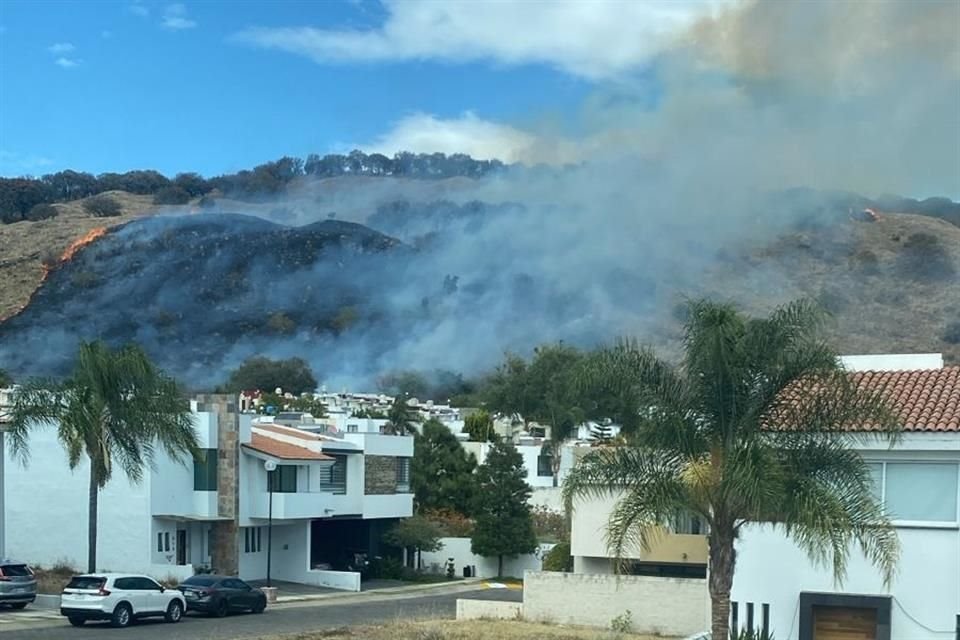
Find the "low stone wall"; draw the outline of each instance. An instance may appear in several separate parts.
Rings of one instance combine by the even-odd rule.
[[[524,593],[523,616],[529,620],[608,628],[613,619],[629,611],[635,633],[685,637],[709,628],[709,600],[706,579],[692,579],[543,572],[527,571],[524,577]]]
[[[464,599],[457,599],[456,620],[496,619],[516,619],[521,617],[522,607],[521,603]]]

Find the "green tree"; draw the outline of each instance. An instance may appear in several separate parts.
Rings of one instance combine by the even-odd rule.
[[[555,487],[558,481],[561,445],[572,436],[574,430],[585,418],[577,373],[585,360],[583,352],[562,343],[544,345],[537,348],[529,365],[519,356],[508,355],[505,361],[488,381],[487,401],[492,409],[509,414],[520,414],[526,422],[533,421],[550,426],[550,435],[544,446],[544,454],[550,457]]]
[[[406,397],[427,398],[429,386],[426,378],[420,372],[399,370],[389,372],[377,379],[377,387],[382,393],[399,397]]]
[[[856,542],[889,583],[900,551],[896,535],[873,493],[871,475],[861,457],[848,447],[859,438],[896,438],[897,424],[880,390],[859,389],[821,337],[822,312],[810,302],[794,302],[774,311],[768,318],[748,318],[729,305],[693,301],[685,328],[683,362],[676,368],[658,359],[653,352],[628,341],[598,354],[584,374],[591,388],[604,389],[632,405],[638,422],[627,446],[596,448],[581,461],[565,482],[564,495],[569,509],[577,500],[611,495],[618,498],[606,528],[611,551],[618,559],[638,547],[645,549],[677,512],[695,514],[708,523],[709,589],[712,605],[712,637],[727,638],[731,588],[735,567],[735,540],[747,523],[765,522],[783,531],[814,559],[830,565],[838,582],[844,578],[851,545]],[[876,432],[850,432],[847,426],[876,424]]]
[[[297,411],[308,412],[315,418],[323,418],[327,417],[326,405],[314,396],[309,394],[305,394],[298,397],[292,400],[287,403],[287,409]]]
[[[409,405],[407,400],[402,397],[396,397],[393,402],[387,414],[389,422],[386,426],[388,433],[400,435],[404,435],[413,431],[413,425],[420,421],[420,417],[419,412]]]
[[[152,465],[158,445],[174,460],[182,462],[199,452],[188,404],[173,380],[155,367],[140,348],[131,346],[114,351],[101,342],[80,344],[77,362],[71,376],[63,381],[31,379],[15,390],[11,399],[9,434],[12,451],[25,465],[29,458],[29,435],[32,429],[57,428],[59,439],[66,451],[70,468],[75,469],[86,456],[89,465],[88,541],[88,571],[96,571],[98,494],[111,478],[116,466],[133,482],[141,481],[146,467]]]
[[[279,387],[285,392],[296,394],[315,391],[317,385],[317,381],[309,365],[302,358],[292,358],[284,360],[274,360],[261,356],[254,356],[244,361],[230,376],[224,387],[225,391],[235,393],[245,390],[273,391]]]
[[[431,418],[423,424],[422,433],[415,437],[414,454],[411,466],[411,481],[418,511],[449,509],[465,515],[471,514],[471,504],[475,490],[475,478],[476,460],[472,453],[467,452],[449,429],[437,420]]]
[[[409,518],[402,519],[383,535],[383,541],[392,546],[408,550],[415,550],[417,559],[416,568],[420,569],[422,565],[421,561],[422,551],[433,552],[441,550],[444,546],[440,541],[442,534],[440,527],[435,523],[421,515],[415,515]]]
[[[468,434],[470,441],[477,442],[491,442],[496,440],[497,436],[494,430],[494,423],[492,418],[486,410],[479,410],[467,416],[462,432]]]
[[[522,456],[510,441],[502,440],[493,444],[485,462],[477,471],[477,489],[474,512],[475,526],[471,542],[472,553],[483,556],[496,556],[498,560],[498,576],[503,576],[503,558],[534,552],[537,543],[528,500],[532,492],[525,480],[526,475]]]
[[[112,217],[122,215],[122,207],[119,201],[112,197],[106,194],[99,194],[88,198],[83,201],[83,209],[95,217]]]

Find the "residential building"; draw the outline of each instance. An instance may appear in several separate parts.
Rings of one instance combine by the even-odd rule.
[[[381,534],[398,519],[412,515],[412,496],[409,484],[413,437],[368,433],[317,434],[283,425],[255,422],[256,416],[238,413],[235,398],[207,394],[190,402],[199,441],[205,455],[201,460],[180,464],[161,453],[140,484],[132,483],[118,471],[100,494],[98,568],[183,577],[203,567],[253,580],[266,578],[269,522],[272,514],[272,579],[359,590],[361,557],[380,553]],[[30,440],[31,458],[26,468],[6,454],[7,552],[21,559],[44,566],[63,560],[80,568],[85,565],[87,542],[87,465],[85,460],[71,473],[53,425],[33,430]],[[264,463],[277,465],[269,475]]]
[[[732,592],[734,628],[767,628],[780,640],[810,640],[835,637],[826,633],[827,628],[846,629],[849,638],[875,638],[879,640],[945,640],[955,638],[960,604],[960,367],[945,367],[939,354],[845,357],[843,363],[860,384],[883,389],[901,421],[903,432],[897,443],[853,438],[850,443],[865,457],[875,478],[877,495],[893,520],[902,550],[896,574],[891,584],[885,586],[878,570],[856,549],[852,550],[845,581],[837,584],[829,567],[813,563],[796,544],[770,525],[754,524],[743,527],[737,545],[737,563]],[[706,537],[683,522],[678,526],[668,525],[664,536],[648,551],[631,554],[630,572],[676,575],[678,567],[691,564],[706,565]],[[573,519],[571,547],[577,573],[609,573],[612,569],[611,559],[602,538],[613,501],[578,502]]]

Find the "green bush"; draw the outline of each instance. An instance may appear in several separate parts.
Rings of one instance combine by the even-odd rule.
[[[35,221],[52,218],[58,216],[58,209],[53,205],[46,203],[41,203],[32,207],[26,215],[25,220]]]
[[[947,325],[942,336],[942,340],[950,344],[960,344],[960,320]]]
[[[84,210],[96,217],[112,217],[121,215],[122,208],[119,202],[114,198],[108,195],[100,194],[86,199],[83,203]]]
[[[154,195],[153,202],[158,205],[182,205],[188,203],[191,198],[190,194],[183,188],[176,186],[169,186],[161,189]]]
[[[917,281],[935,282],[952,281],[956,278],[956,268],[949,253],[938,236],[927,233],[914,233],[904,242],[898,260],[898,269],[904,277]]]
[[[375,558],[369,562],[369,574],[371,578],[376,579],[401,580],[404,576],[404,566],[400,560],[393,557]]]
[[[617,633],[631,633],[633,629],[633,622],[631,610],[627,610],[622,614],[616,616],[611,620],[610,627],[611,630]]]
[[[543,559],[543,571],[570,572],[573,570],[573,559],[569,542],[561,542],[552,548]]]

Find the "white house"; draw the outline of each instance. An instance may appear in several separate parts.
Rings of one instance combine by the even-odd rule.
[[[146,572],[161,577],[191,575],[200,565],[247,579],[266,578],[268,522],[273,515],[271,578],[359,591],[359,574],[350,570],[359,554],[378,554],[382,532],[397,519],[413,514],[409,481],[413,438],[375,433],[344,433],[334,438],[279,425],[253,423],[254,416],[237,413],[234,397],[207,395],[190,402],[204,460],[178,464],[162,454],[140,484],[133,484],[118,471],[100,494],[98,558],[99,569]],[[35,564],[49,565],[61,560],[84,568],[87,548],[87,466],[84,462],[72,473],[52,427],[34,429],[30,440],[31,458],[27,467],[5,456],[7,554]],[[265,463],[276,465],[271,493]]]
[[[846,581],[837,585],[829,568],[813,564],[794,543],[768,525],[750,525],[741,530],[732,594],[732,626],[739,628],[767,628],[779,640],[820,640],[873,638],[877,640],[947,640],[957,637],[960,612],[960,406],[960,367],[946,367],[937,353],[912,356],[861,356],[844,358],[844,364],[861,384],[882,388],[898,413],[904,432],[895,447],[885,443],[856,445],[874,473],[877,494],[893,519],[902,549],[897,575],[888,588],[877,571],[857,549],[852,552]],[[630,572],[671,577],[706,575],[706,537],[695,522],[672,527],[650,550],[633,554]],[[579,503],[573,517],[571,549],[577,573],[610,573],[613,567],[602,536],[614,500]]]

